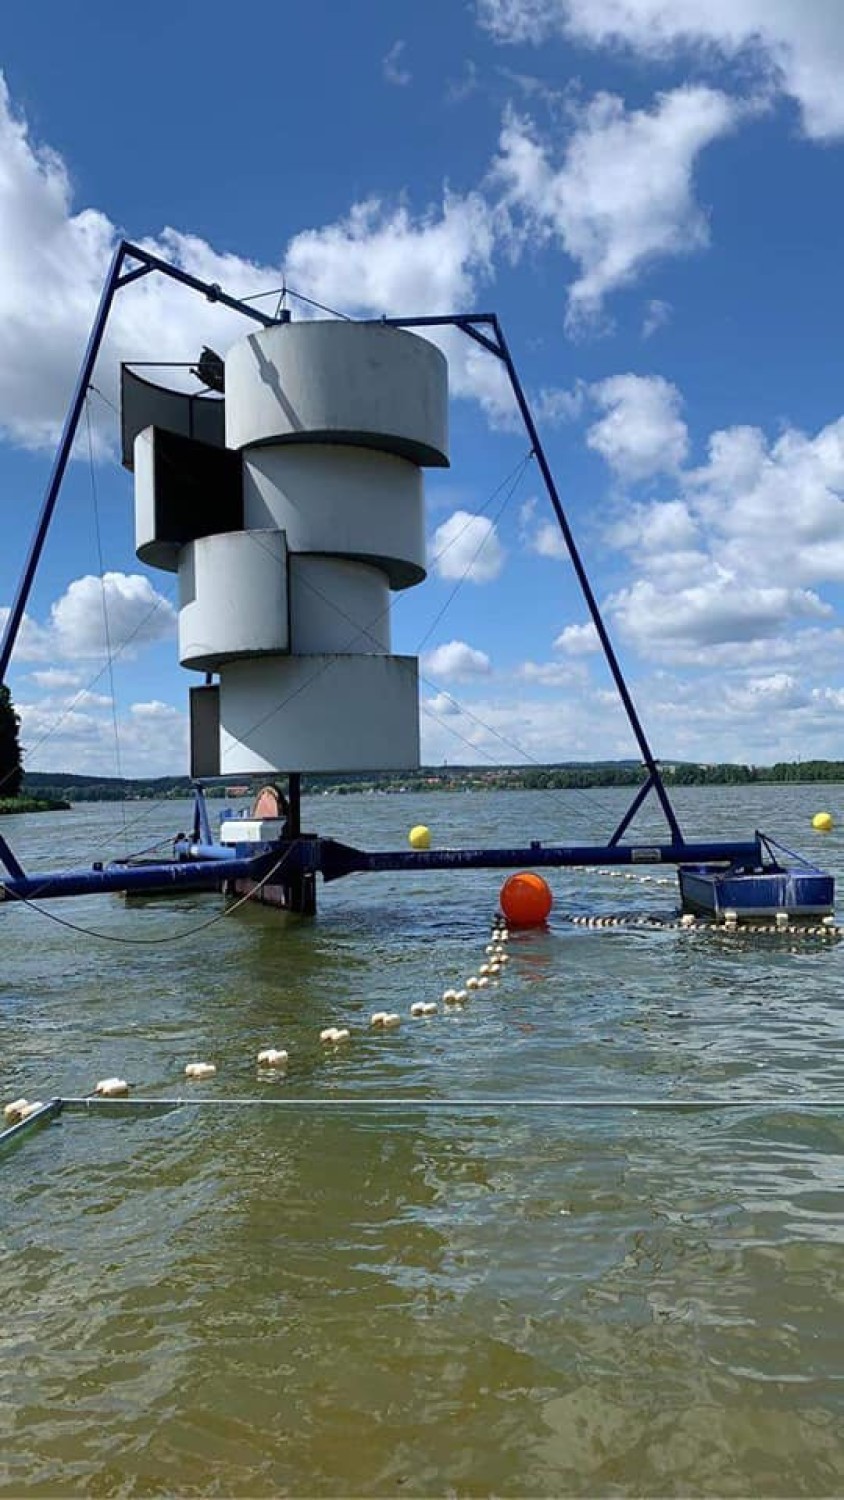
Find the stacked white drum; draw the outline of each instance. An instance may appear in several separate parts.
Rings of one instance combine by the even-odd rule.
[[[447,376],[444,358],[431,342],[381,324],[328,321],[279,324],[245,338],[230,351],[225,366],[225,446],[242,457],[242,529],[205,534],[200,521],[174,553],[179,582],[179,652],[182,665],[219,675],[219,774],[411,768],[419,763],[417,658],[391,654],[390,592],[417,584],[426,576],[422,466],[447,466]],[[149,428],[135,439],[136,515],[138,554],[151,558],[160,542],[153,533],[162,511],[149,496],[149,466],[139,461],[138,445],[151,440]]]

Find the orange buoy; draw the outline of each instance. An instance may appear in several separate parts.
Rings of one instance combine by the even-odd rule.
[[[530,927],[542,925],[546,920],[551,910],[553,902],[552,892],[546,881],[540,876],[532,872],[520,872],[509,877],[502,886],[499,897],[500,907],[509,924],[515,927]]]

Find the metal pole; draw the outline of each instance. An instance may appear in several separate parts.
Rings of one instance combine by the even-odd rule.
[[[290,772],[288,776],[288,814],[287,837],[293,839],[298,839],[301,834],[301,773]]]
[[[129,242],[123,242],[122,248],[125,255],[139,261],[149,270],[155,270],[192,289],[200,292],[211,302],[220,304],[267,327],[275,326],[280,320],[257,309],[225,293],[218,284],[206,282]],[[129,275],[134,279],[134,272]]]
[[[542,444],[499,321],[495,314],[473,314],[380,319],[385,325],[399,328],[455,326],[500,359],[505,366],[516,401],[584,597],[627,716],[675,842],[682,845],[683,836],[658,768],[626,683],[566,517]],[[493,328],[495,341],[477,329],[478,324]],[[645,795],[641,793],[634,806],[635,811]]]
[[[493,324],[500,348],[500,356],[507,370],[511,385],[582,591],[614,680],[673,837],[676,842],[683,843],[683,836],[618,661],[561,503],[549,465],[504,335],[496,317]]]

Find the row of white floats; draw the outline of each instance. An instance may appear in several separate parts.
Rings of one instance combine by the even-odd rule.
[[[480,965],[477,975],[468,976],[462,989],[448,989],[443,992],[442,1003],[449,1006],[465,1003],[469,993],[486,987],[500,977],[509,958],[503,947],[509,939],[509,931],[496,920],[493,930],[493,941],[485,947],[489,961]],[[12,1126],[23,1121],[44,1107],[44,1102],[20,1098],[7,1104],[3,1112],[7,1125]],[[290,1061],[287,1049],[268,1046],[259,1050],[256,1061],[259,1067],[284,1070]],[[94,1095],[103,1098],[118,1098],[127,1096],[131,1090],[128,1081],[115,1076],[100,1080],[93,1091]],[[216,1075],[217,1065],[203,1060],[186,1064],[184,1071],[186,1077],[194,1081],[208,1080]],[[350,1028],[333,1026],[322,1029],[318,1038],[323,1046],[338,1046],[351,1040]],[[400,1013],[381,1010],[373,1013],[370,1018],[370,1029],[391,1030],[401,1026]],[[431,1017],[439,1012],[437,1002],[415,1001],[410,1005],[410,1015],[415,1018]]]

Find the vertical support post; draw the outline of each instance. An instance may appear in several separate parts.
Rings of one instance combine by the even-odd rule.
[[[288,778],[288,836],[292,839],[298,838],[301,833],[301,773],[289,773]]]
[[[201,783],[196,783],[194,790],[194,841],[207,845],[213,843],[213,836],[211,830],[207,804],[204,792],[204,788]]]
[[[286,909],[301,915],[312,916],[316,914],[316,874],[311,871],[301,871],[283,881]],[[287,835],[290,840],[298,840],[301,835],[301,772],[290,772],[288,776],[288,808]]]

